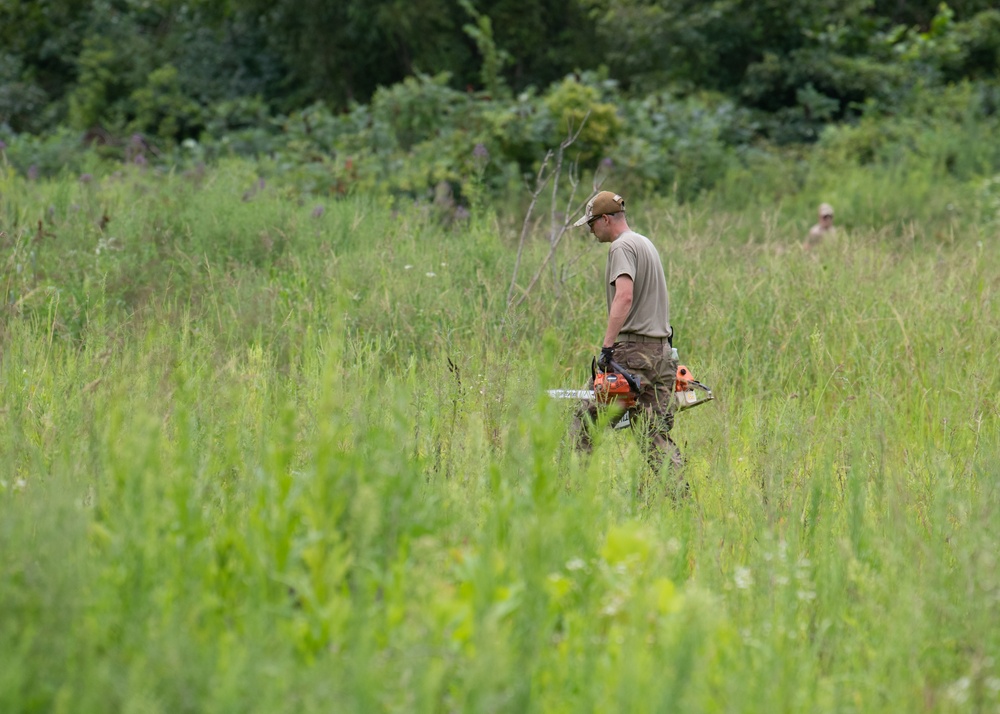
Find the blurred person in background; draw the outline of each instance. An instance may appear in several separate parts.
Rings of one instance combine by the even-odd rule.
[[[811,227],[803,247],[808,249],[819,245],[827,235],[833,233],[835,230],[833,223],[834,219],[834,211],[832,206],[827,203],[821,203],[818,210],[819,222]]]

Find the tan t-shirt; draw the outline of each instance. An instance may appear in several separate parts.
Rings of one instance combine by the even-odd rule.
[[[632,305],[621,331],[652,337],[669,337],[671,333],[669,313],[669,298],[662,264],[656,248],[648,238],[630,230],[622,234],[610,244],[606,272],[607,303],[609,312],[615,293],[614,281],[621,275],[627,275],[633,279],[633,298]]]

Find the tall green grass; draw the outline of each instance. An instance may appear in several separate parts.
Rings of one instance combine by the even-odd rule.
[[[688,461],[689,498],[675,499],[672,474],[649,474],[631,434],[603,433],[591,459],[573,453],[565,440],[571,406],[547,397],[546,388],[581,386],[604,326],[603,249],[581,234],[566,238],[550,271],[516,311],[505,309],[521,217],[484,211],[448,226],[423,209],[361,198],[319,204],[283,190],[280,177],[234,163],[196,175],[129,173],[100,180],[26,183],[7,173],[0,178],[0,284],[5,300],[0,340],[0,710],[15,712],[605,711],[792,712],[992,711],[1000,705],[1000,563],[1000,460],[998,347],[1000,260],[990,223],[882,191],[891,173],[845,174],[837,204],[840,232],[813,252],[798,247],[814,210],[809,191],[728,211],[721,196],[684,208],[638,196],[630,200],[631,225],[652,237],[664,254],[681,357],[717,394],[716,402],[678,415],[674,433]],[[965,188],[944,181],[935,200],[960,204]],[[526,270],[539,265],[548,245],[538,236],[528,249]],[[899,220],[899,205],[923,219]]]

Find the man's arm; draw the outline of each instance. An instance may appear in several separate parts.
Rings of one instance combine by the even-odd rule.
[[[611,347],[616,340],[618,334],[630,311],[633,300],[633,280],[629,275],[623,274],[618,276],[614,282],[615,286],[615,294],[610,308],[607,328],[602,347]]]

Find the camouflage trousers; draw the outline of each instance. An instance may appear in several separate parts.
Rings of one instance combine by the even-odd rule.
[[[676,402],[674,392],[678,362],[671,355],[670,345],[665,342],[659,343],[628,342],[615,344],[613,358],[616,363],[634,375],[641,377],[641,386],[636,405],[628,410],[631,427],[642,429],[647,446],[647,462],[657,474],[668,457],[671,465],[679,468],[683,464],[680,452],[669,433],[673,427]],[[595,401],[589,400],[582,403],[576,412],[573,425],[573,436],[576,448],[589,453],[592,448],[592,430],[598,418],[599,406]]]

